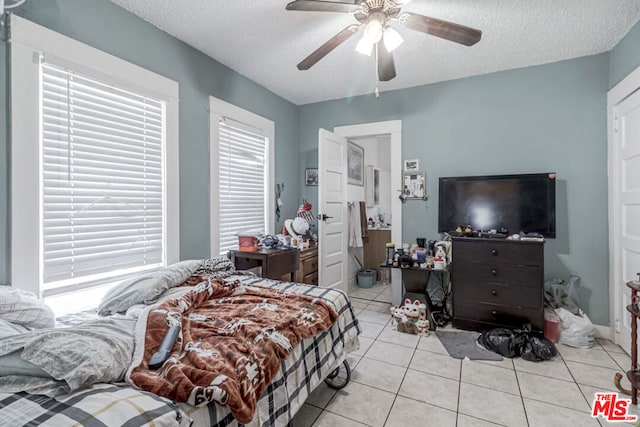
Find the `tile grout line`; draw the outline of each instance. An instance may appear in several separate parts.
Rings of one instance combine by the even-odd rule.
[[[355,423],[363,425],[363,426],[372,427],[371,425],[355,419],[351,418],[347,416],[336,413],[329,410],[325,410],[325,411],[329,413],[337,416],[355,422]],[[313,424],[310,426],[313,427]],[[317,419],[314,422],[315,425],[315,422]]]
[[[311,427],[316,423],[324,411],[325,410],[321,410],[316,416],[311,423],[310,426]],[[291,423],[292,427],[296,427],[292,424]],[[301,406],[300,410],[302,408]],[[312,404],[311,406],[313,406]]]
[[[522,390],[520,386],[520,382],[518,374],[518,372],[515,368],[515,362],[514,364],[512,359],[512,363],[514,367],[514,374],[515,372],[516,381],[521,400],[527,426],[531,425],[530,424],[528,419],[528,415],[526,406],[524,401],[524,397],[522,393]]]
[[[574,382],[578,388],[578,389],[587,403],[590,409],[591,407],[591,403],[588,398],[587,399],[586,393],[580,386],[580,385],[575,377],[573,372],[571,370],[567,364],[567,362],[559,351],[558,352],[558,353],[566,368],[574,381]],[[598,422],[601,426],[602,424],[599,419],[597,419]],[[576,363],[578,362],[573,362]]]
[[[327,409],[332,401],[336,399],[339,394],[339,390],[337,390],[329,400],[321,412],[311,425],[311,427],[315,424],[324,411],[346,419],[365,425],[368,425],[361,422],[343,415],[335,413]],[[384,327],[378,334],[375,338],[371,338],[365,337],[364,338],[372,339],[374,341],[360,357],[362,359],[370,349],[372,345],[376,342],[378,337],[384,330]],[[370,303],[374,301],[372,300],[361,298],[357,298],[362,300],[369,301],[362,310],[366,310]],[[351,380],[359,384],[364,385],[354,380]],[[387,390],[382,390],[375,387],[371,387],[383,391]],[[392,405],[391,409],[394,406]],[[386,327],[386,323],[384,326]],[[395,397],[394,400],[395,403]],[[358,297],[353,297],[356,298]],[[355,366],[354,369],[355,371]]]
[[[418,345],[420,340],[418,340],[418,342],[415,347],[411,356],[409,363],[405,369],[405,372],[401,381],[400,380],[400,385],[394,397],[393,401],[383,425],[383,427],[386,426],[386,425],[389,420],[389,418],[400,392],[400,390],[405,379],[414,356]]]
[[[568,362],[574,363],[580,366],[602,368],[616,371],[620,369],[624,372],[625,368],[621,364],[612,354],[626,355],[627,353],[611,351],[604,347],[602,343],[596,341],[595,350],[601,350],[607,353],[608,360],[613,360],[613,363],[616,367],[605,366],[582,361],[565,359],[559,351],[558,354],[563,365],[569,374],[570,379],[556,378],[548,374],[547,375],[518,369],[512,360],[511,369],[501,365],[494,365],[490,363],[483,365],[490,366],[495,366],[507,370],[512,369],[516,375],[516,382],[518,389],[518,394],[522,403],[527,424],[530,425],[529,415],[524,401],[524,397],[519,376],[521,375],[532,375],[540,377],[558,379],[564,382],[575,384],[588,406],[591,407],[591,403],[587,397],[587,392],[581,388],[574,374],[568,366]],[[412,353],[408,366],[397,365],[394,363],[383,360],[373,359],[364,356],[370,353],[371,348],[376,342],[390,344],[408,348],[412,348],[411,346],[405,346],[396,342],[380,340],[381,336],[386,330],[388,321],[382,330],[373,338],[367,338],[372,341],[372,345],[365,351],[361,357],[389,364],[395,366],[404,368],[404,374],[399,387],[395,395],[390,409],[384,422],[385,426],[389,421],[391,412],[399,396],[407,399],[450,411],[452,410],[445,408],[402,395],[400,394],[402,385],[407,377],[408,371],[409,370],[418,350],[431,354],[444,355],[430,349],[420,349],[419,347],[422,337],[414,347]],[[386,301],[378,301],[378,298],[383,298],[382,291],[370,299],[361,299],[368,302],[362,310],[374,311],[384,314],[380,309],[382,304],[391,304]],[[460,413],[461,401],[461,393],[462,383],[468,384],[462,380],[462,372],[463,366],[461,362],[461,367],[458,376],[458,392],[456,410],[456,426],[460,421],[460,415],[480,420],[483,419]],[[581,412],[581,410],[571,407],[560,405],[535,398],[530,398],[531,400],[556,407]],[[451,380],[451,378],[445,377],[429,372],[416,369],[416,371]],[[380,388],[368,386],[382,391],[389,392]],[[596,387],[585,384],[584,387]],[[601,424],[600,420],[597,421]]]

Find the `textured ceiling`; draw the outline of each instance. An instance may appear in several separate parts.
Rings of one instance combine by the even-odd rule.
[[[368,57],[354,51],[361,32],[337,48],[308,71],[297,71],[296,64],[331,37],[356,20],[351,15],[338,13],[285,11],[288,0],[112,0],[112,1],[286,99],[298,105],[371,93],[376,85],[374,56]],[[473,47],[463,46],[392,24],[406,40],[394,53],[397,77],[391,81],[378,83],[381,92],[386,91],[600,53],[612,49],[640,18],[640,0],[413,0],[402,9],[483,30],[482,40]]]

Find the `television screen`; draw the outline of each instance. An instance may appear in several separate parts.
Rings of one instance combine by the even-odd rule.
[[[439,207],[438,232],[449,232],[455,230],[458,226],[465,227],[470,224],[474,230],[483,231],[506,229],[509,234],[523,233],[538,233],[549,238],[555,238],[555,172],[534,174],[458,177],[440,177],[439,182]]]

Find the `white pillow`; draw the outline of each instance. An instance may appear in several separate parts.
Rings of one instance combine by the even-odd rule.
[[[201,264],[201,260],[191,260],[187,261],[183,261],[161,269],[143,273],[132,278],[125,280],[108,291],[102,300],[98,308],[98,314],[102,316],[106,316],[117,313],[124,313],[132,306],[136,304],[150,304],[158,300],[162,293],[171,288],[180,285],[186,281]]]
[[[55,326],[55,316],[52,310],[35,296],[33,293],[7,286],[0,286],[0,319],[32,329],[51,328]]]

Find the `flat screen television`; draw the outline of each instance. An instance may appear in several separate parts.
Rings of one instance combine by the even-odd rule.
[[[474,230],[483,231],[506,229],[508,234],[523,233],[537,233],[549,238],[555,238],[556,230],[555,200],[556,186],[556,173],[537,173],[531,174],[457,177],[440,177],[439,182],[439,205],[438,232],[450,232],[461,226],[471,225]]]

